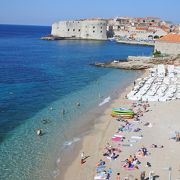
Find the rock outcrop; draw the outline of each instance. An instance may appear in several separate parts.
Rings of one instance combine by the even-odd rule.
[[[147,69],[153,67],[153,64],[151,64],[140,62],[131,62],[133,61],[129,62],[128,61],[126,62],[118,62],[102,63],[95,63],[96,66],[99,67],[115,68],[119,69],[132,70],[140,70]]]
[[[172,65],[172,64],[176,65],[180,65],[180,55],[176,56],[160,57],[142,57],[138,58],[138,56],[136,57],[131,57],[127,59],[129,60],[123,61],[115,60],[110,62],[104,63],[98,63],[100,62],[93,64],[98,67],[113,68],[129,70],[141,70],[151,68],[155,65],[159,64]]]

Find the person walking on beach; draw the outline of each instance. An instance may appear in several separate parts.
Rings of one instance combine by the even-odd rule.
[[[141,171],[140,180],[145,180],[145,171],[143,171],[142,173]]]
[[[84,160],[85,156],[83,151],[81,154],[81,166],[84,162]]]
[[[107,175],[106,179],[110,179],[110,177],[112,173],[112,169],[110,167],[107,172]]]
[[[176,142],[179,142],[180,140],[180,132],[177,132],[176,135]]]
[[[120,180],[120,173],[117,173],[116,180]]]

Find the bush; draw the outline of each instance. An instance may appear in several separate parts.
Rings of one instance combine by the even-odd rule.
[[[153,53],[154,57],[161,57],[162,56],[160,51],[157,50]]]

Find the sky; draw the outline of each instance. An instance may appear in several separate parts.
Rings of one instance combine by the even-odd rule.
[[[54,22],[61,20],[65,20],[87,18],[98,17],[105,18],[109,18],[119,16],[129,16],[138,17],[153,16],[157,16],[164,20],[168,20],[172,21],[176,23],[180,23],[180,0],[0,0],[0,24],[13,24],[36,25],[50,25]]]

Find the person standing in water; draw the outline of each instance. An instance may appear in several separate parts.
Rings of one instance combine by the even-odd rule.
[[[81,154],[81,166],[84,162],[84,157],[85,159],[84,153],[83,151]]]
[[[42,136],[43,132],[42,134],[42,129],[38,129],[37,128],[36,133],[38,136]]]

